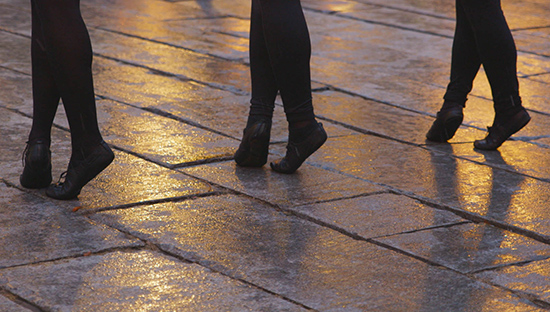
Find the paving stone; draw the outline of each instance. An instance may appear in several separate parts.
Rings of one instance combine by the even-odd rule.
[[[14,34],[0,31],[0,42],[9,42],[10,46],[10,49],[0,49],[0,66],[6,68],[10,68],[17,71],[26,73],[30,73],[29,58],[30,60],[30,40],[26,38],[22,38]]]
[[[2,230],[0,234],[0,240],[4,243],[0,244],[0,268],[3,268],[80,255],[90,252],[98,252],[115,248],[126,247],[134,247],[144,245],[139,240],[133,239],[117,231],[100,224],[93,223],[88,219],[78,215],[70,210],[61,208],[54,203],[12,188],[0,182],[0,223]]]
[[[102,25],[101,28],[123,33],[186,48],[206,55],[210,55],[229,60],[244,62],[248,59],[248,33],[250,26],[250,21],[239,18],[230,16],[218,16],[220,17],[204,18],[198,24],[196,18],[185,19],[180,17],[180,18],[168,20],[159,20],[148,17],[143,17],[142,19],[128,18],[127,23],[122,23],[111,25]]]
[[[31,34],[31,7],[30,3],[25,3],[24,5],[20,2],[16,0],[5,0],[0,3],[0,29],[7,30],[27,35],[29,38]],[[30,52],[30,48],[28,51],[19,51],[25,54]]]
[[[444,226],[467,221],[449,212],[429,207],[415,200],[404,196],[386,193],[328,202],[317,204],[294,207],[290,209],[313,218],[343,229],[351,233],[355,233],[364,238],[370,238],[384,236],[433,227]]]
[[[354,136],[329,140],[323,147],[309,158],[308,162],[324,168],[331,169],[369,181],[393,187],[399,190],[430,198],[440,203],[528,229],[545,235],[550,234],[549,213],[545,203],[549,200],[550,187],[548,183],[511,172],[478,164],[470,161],[449,157],[455,145],[445,145],[450,149],[445,155],[413,146],[367,135]],[[274,154],[280,154],[284,151],[280,149]]]
[[[448,17],[448,16],[419,12],[417,7],[414,11],[401,10],[390,6],[379,6],[368,3],[361,6],[356,6],[351,10],[347,10],[340,15],[344,16],[348,16],[370,23],[380,23],[384,25],[394,25],[403,28],[414,30],[418,32],[425,32],[444,37],[451,37],[454,35],[455,23],[454,19]]]
[[[96,93],[118,101],[149,109],[159,110],[163,113],[168,113],[183,119],[220,132],[240,140],[242,136],[242,131],[246,124],[249,108],[250,95],[239,95],[226,91],[216,89],[190,81],[182,81],[178,79],[157,74],[145,69],[121,64],[97,57],[94,69],[96,85]],[[281,106],[275,108],[271,138],[272,142],[286,141],[288,134],[288,124]],[[330,136],[350,135],[353,131],[325,122],[326,129]],[[235,144],[234,149],[239,145]],[[246,81],[242,84],[250,83]],[[315,108],[319,106],[315,103]]]
[[[81,311],[85,310],[114,311],[133,311],[145,309],[151,311],[212,311],[216,310],[227,311],[305,311],[306,309],[253,287],[201,267],[195,264],[184,263],[157,253],[148,251],[121,252],[117,251],[111,253],[96,255],[9,269],[0,271],[0,281],[7,289],[49,311]]]
[[[519,265],[501,268],[502,269],[481,272],[476,274],[476,277],[486,280],[496,285],[510,289],[519,293],[530,294],[538,297],[538,299],[550,304],[550,273],[549,275],[550,260],[535,261],[524,265]]]
[[[16,109],[27,114],[32,115],[32,84],[30,75],[20,73],[4,68],[0,68],[0,82],[3,87],[2,91],[0,94],[0,105],[7,108]]]
[[[177,171],[170,170],[125,153],[115,153],[116,157],[114,162],[91,182],[85,186],[75,203],[83,207],[83,212],[87,209],[108,207],[176,197],[196,195],[214,191],[213,187],[206,183],[189,177]]]
[[[249,77],[249,73],[248,67],[243,64],[227,61],[189,51],[184,49],[152,42],[148,40],[136,38],[97,29],[91,29],[90,34],[96,44],[94,46],[94,51],[100,55],[126,62],[140,66],[145,66],[157,70],[177,75],[183,78],[188,78],[224,88],[238,91],[241,90],[249,91],[249,87],[247,83]],[[136,46],[140,46],[142,49],[132,49]]]
[[[384,189],[373,184],[304,164],[295,174],[289,175],[277,173],[265,166],[261,168],[245,168],[239,167],[232,161],[181,169],[180,171],[222,186],[266,201],[276,205],[287,206],[298,205],[359,195],[369,193],[382,191]]]
[[[0,311],[19,312],[28,312],[32,310],[30,310],[21,306],[6,298],[2,296],[0,296]]]
[[[438,264],[464,273],[469,273],[477,271],[529,261],[545,259],[550,257],[550,246],[530,238],[485,224],[464,224],[452,226],[425,230],[412,233],[407,233],[375,239],[383,243]]]
[[[432,144],[427,146],[431,149],[442,152],[448,152],[452,155],[465,158],[509,171],[513,173],[523,174],[541,179],[547,179],[550,175],[550,165],[548,157],[548,148],[538,145],[515,140],[509,140],[496,151],[482,151],[473,149],[470,144],[455,144],[451,147],[445,144]],[[533,142],[538,142],[541,140],[536,140]],[[522,137],[516,137],[518,140]]]
[[[448,270],[433,266],[366,242],[352,239],[337,232],[282,213],[253,200],[231,195],[204,198],[178,203],[167,203],[128,210],[118,210],[103,212],[93,216],[96,220],[127,231],[159,246],[163,249],[222,272],[230,276],[239,278],[318,310],[327,311],[409,311],[413,310],[432,311],[465,311],[482,307],[500,310],[511,308],[521,311],[538,310],[503,290],[476,281]]]
[[[175,166],[207,159],[232,156],[237,146],[238,141],[172,119],[156,115],[146,111],[110,101],[100,101],[98,105],[98,115],[103,115],[99,119],[104,139],[110,143],[152,160],[158,163],[162,163],[168,166]]]
[[[208,192],[214,190],[211,186],[176,171],[171,170],[128,154],[115,151],[115,160],[109,167],[83,188],[77,200],[68,201],[61,205],[72,208],[80,206],[86,209],[108,207],[112,206],[166,198],[192,195]],[[0,144],[5,148],[0,155],[0,161],[1,177],[15,185],[19,185],[19,177],[22,172],[21,156],[23,152],[27,135],[31,124],[31,120],[0,108]],[[70,156],[71,150],[69,133],[54,128],[52,134],[52,175],[55,183],[62,172],[66,171]],[[30,190],[33,194],[45,197],[44,190]]]
[[[315,95],[314,99],[316,103],[317,113],[320,116],[341,122],[361,129],[401,140],[418,144],[423,144],[427,142],[425,136],[435,118],[399,108],[363,99],[359,97],[332,91],[327,91]],[[473,141],[475,137],[479,138],[483,137],[483,132],[479,130],[468,127],[461,127],[454,138],[449,142],[458,142]]]

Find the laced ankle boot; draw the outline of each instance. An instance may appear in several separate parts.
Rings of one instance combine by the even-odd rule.
[[[289,139],[286,155],[280,160],[270,163],[271,168],[275,171],[282,173],[289,174],[294,173],[306,159],[322,146],[327,141],[327,134],[322,124],[318,122],[313,131],[298,143]]]
[[[23,172],[20,177],[20,182],[23,187],[31,189],[35,189],[44,188],[50,185],[52,178],[51,170],[52,171],[50,146],[49,142],[43,140],[27,141],[27,145],[23,153],[23,165],[24,167]]]
[[[62,174],[60,181],[63,177],[65,181],[50,185],[46,191],[46,195],[55,199],[66,200],[75,198],[80,194],[82,187],[95,177],[109,165],[114,160],[114,154],[108,145],[103,140],[99,145],[95,146],[82,160],[75,161],[71,161],[66,172]]]

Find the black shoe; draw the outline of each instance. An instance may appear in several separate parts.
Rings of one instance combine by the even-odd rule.
[[[78,196],[83,186],[85,185],[107,167],[114,160],[114,154],[107,144],[103,140],[93,151],[82,160],[74,163],[70,163],[66,173],[61,175],[65,177],[65,181],[50,185],[46,191],[46,195],[52,198],[65,200],[74,198]]]
[[[20,182],[23,187],[31,189],[45,188],[52,182],[52,175],[51,154],[49,144],[50,143],[40,140],[32,142],[27,142],[27,145],[23,154],[23,163],[24,167],[23,172],[20,177]]]
[[[438,142],[445,142],[452,138],[461,124],[463,120],[463,109],[460,105],[449,109],[446,109],[437,113],[436,119],[427,133],[426,138],[431,141]]]
[[[512,116],[506,121],[488,128],[488,134],[486,138],[481,140],[476,140],[474,143],[474,147],[481,150],[496,150],[505,141],[512,135],[522,129],[526,125],[527,125],[531,118],[526,110],[522,108],[522,110]]]
[[[255,123],[243,131],[243,137],[239,147],[234,156],[235,161],[239,166],[246,167],[262,167],[267,161],[269,146],[271,126],[272,124],[271,120],[262,120]]]
[[[272,169],[278,172],[290,174],[296,171],[306,159],[323,145],[327,139],[327,135],[321,123],[318,123],[318,127],[309,134],[306,139],[299,143],[289,142],[287,146],[287,151],[285,157],[277,161],[270,163]]]

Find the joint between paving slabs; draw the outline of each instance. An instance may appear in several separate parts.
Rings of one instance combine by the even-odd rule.
[[[206,262],[201,259],[197,259],[195,260],[186,258],[183,256],[170,251],[164,249],[160,246],[153,244],[155,249],[161,252],[166,255],[184,262],[195,264],[205,268],[213,272],[234,280],[241,282],[249,286],[270,294],[289,302],[311,311],[318,311],[313,308],[309,307],[304,304],[260,286],[246,280],[241,277],[233,276],[228,273],[224,272],[224,267],[216,263],[212,263],[215,265],[213,266],[206,261]]]
[[[108,211],[135,208],[164,203],[174,203],[201,198],[213,196],[217,196],[227,194],[227,192],[221,191],[211,191],[209,192],[201,193],[172,197],[157,199],[131,203],[110,206],[108,207],[103,207],[84,210],[79,214],[87,216],[101,212]]]
[[[27,309],[34,312],[41,312],[47,310],[45,309],[40,307],[33,303],[28,301],[21,297],[0,286],[0,296],[3,296],[14,303]]]
[[[550,303],[542,300],[539,296],[519,290],[511,289],[488,280],[482,278],[480,279],[474,277],[476,276],[469,276],[472,274],[483,271],[485,270],[481,270],[468,274],[469,278],[476,280],[502,290],[506,292],[509,292],[521,299],[525,300],[536,306],[546,310],[550,310]],[[522,264],[514,264],[513,266],[518,266]]]
[[[483,223],[524,236],[525,236],[546,244],[550,244],[550,236],[537,233],[530,230],[526,229],[494,219],[483,216],[479,214],[456,208],[438,203],[430,199],[407,192],[402,192],[403,195],[419,201],[422,203],[434,208],[448,211],[458,216],[476,223]]]

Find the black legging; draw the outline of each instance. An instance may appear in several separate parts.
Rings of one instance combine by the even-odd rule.
[[[92,62],[92,50],[88,32],[80,13],[80,0],[31,0],[32,10],[32,42],[31,47],[32,65],[33,101],[33,124],[29,137],[29,141],[40,140],[50,141],[52,124],[60,99],[62,98],[70,127],[73,152],[73,157],[76,151],[85,153],[86,148],[99,144],[102,140],[98,127],[91,66]]]
[[[290,124],[306,121],[313,120],[314,116],[312,102],[310,74],[310,64],[311,46],[308,29],[299,0],[252,0],[250,39],[250,51],[252,94],[250,115],[261,115],[271,118],[277,92],[280,91],[287,119]]]
[[[451,77],[444,99],[462,104],[466,102],[467,94],[472,90],[472,83],[482,63],[491,86],[495,110],[499,112],[521,107],[516,67],[517,55],[515,43],[502,11],[500,0],[456,0],[456,14],[457,20],[452,52]]]

